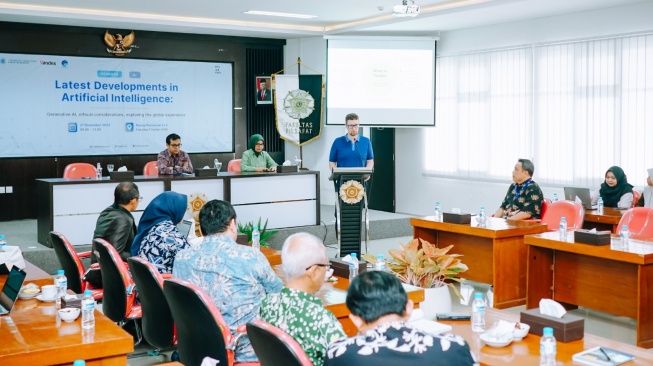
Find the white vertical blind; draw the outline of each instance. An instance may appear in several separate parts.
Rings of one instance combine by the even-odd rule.
[[[602,181],[605,172],[611,165],[619,165],[625,170],[631,184],[645,185],[646,168],[653,167],[653,34],[555,44],[545,44],[510,50],[500,50],[437,58],[436,128],[427,130],[425,137],[429,149],[425,167],[428,174],[485,179],[506,179],[518,158],[532,158],[536,166],[535,178],[540,184],[596,187]]]

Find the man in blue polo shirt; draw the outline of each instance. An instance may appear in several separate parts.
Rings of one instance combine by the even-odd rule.
[[[329,158],[329,166],[331,171],[336,167],[368,167],[370,168],[374,166],[374,159],[372,147],[370,140],[363,136],[358,135],[359,125],[359,117],[354,113],[350,113],[345,117],[346,123],[347,134],[335,139],[332,145]]]

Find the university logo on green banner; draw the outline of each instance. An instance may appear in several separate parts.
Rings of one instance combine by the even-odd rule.
[[[277,129],[282,139],[301,146],[319,137],[321,133],[322,119],[323,91],[322,75],[273,75],[275,88],[274,99]]]

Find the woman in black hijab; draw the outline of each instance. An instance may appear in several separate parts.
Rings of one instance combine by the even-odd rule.
[[[601,184],[600,189],[595,192],[593,196],[592,204],[595,205],[599,196],[603,199],[604,207],[609,207],[623,209],[627,209],[632,207],[633,197],[633,186],[627,182],[627,178],[622,168],[614,166],[609,168],[605,174],[605,181]]]

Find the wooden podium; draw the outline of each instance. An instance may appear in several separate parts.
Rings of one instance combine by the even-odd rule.
[[[369,222],[367,196],[365,181],[373,172],[373,168],[360,167],[348,168],[335,167],[329,179],[334,181],[336,198],[335,202],[336,212],[336,233],[338,244],[338,256],[341,257],[355,252],[360,259],[361,253],[361,243],[364,233],[364,237],[367,253],[367,247],[369,240]],[[364,231],[362,223],[364,219]]]

